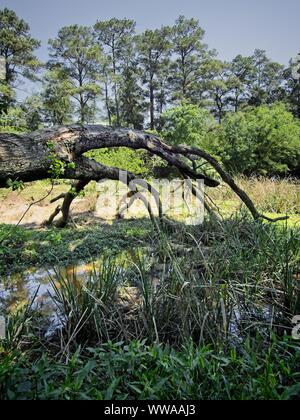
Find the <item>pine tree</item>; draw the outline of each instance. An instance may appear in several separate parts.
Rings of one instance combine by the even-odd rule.
[[[19,18],[14,11],[5,8],[0,11],[0,55],[2,70],[0,80],[0,112],[8,112],[9,106],[13,104],[14,100],[14,89],[20,75],[29,79],[34,79],[35,74],[41,65],[34,54],[34,51],[40,46],[40,42],[30,35],[30,27],[24,20]]]

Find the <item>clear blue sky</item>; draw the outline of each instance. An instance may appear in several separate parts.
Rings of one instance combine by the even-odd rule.
[[[209,47],[217,49],[221,59],[229,60],[238,54],[248,55],[252,53],[255,48],[265,49],[272,59],[285,64],[300,51],[300,0],[0,0],[0,8],[7,7],[14,10],[30,24],[33,35],[42,41],[42,46],[39,52],[39,57],[43,60],[47,60],[47,42],[49,38],[54,37],[60,27],[76,23],[86,25],[92,25],[98,19],[103,20],[113,17],[121,18],[126,17],[136,20],[138,32],[148,28],[159,27],[164,24],[172,24],[180,14],[199,19],[201,25],[206,31],[205,40]]]

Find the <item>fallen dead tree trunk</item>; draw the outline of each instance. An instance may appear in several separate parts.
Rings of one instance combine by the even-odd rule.
[[[25,182],[49,178],[51,163],[50,154],[54,153],[62,162],[75,164],[75,169],[67,168],[61,178],[84,180],[92,180],[93,166],[93,161],[81,158],[84,153],[94,149],[120,147],[128,147],[136,150],[143,149],[159,156],[170,164],[178,168],[187,176],[194,178],[202,178],[207,186],[216,187],[220,183],[202,174],[196,174],[185,162],[179,153],[173,152],[171,147],[162,142],[155,136],[143,132],[126,129],[115,129],[99,125],[95,126],[73,126],[47,129],[24,135],[10,134],[0,134],[0,187],[6,187],[7,179],[19,179]],[[103,174],[107,174],[107,168],[103,166]],[[101,171],[100,165],[97,165],[97,173]]]
[[[202,179],[207,187],[216,187],[220,185],[219,181],[210,177],[203,173],[198,173],[193,169],[193,165],[188,163],[201,158],[208,162],[215,170],[223,181],[235,192],[248,208],[255,219],[263,218],[272,221],[282,220],[287,218],[270,219],[259,213],[249,196],[238,187],[233,179],[212,156],[199,149],[185,146],[172,146],[165,143],[155,135],[135,130],[125,129],[116,129],[100,125],[90,126],[73,126],[50,128],[23,135],[13,134],[0,134],[0,188],[6,188],[7,180],[29,182],[48,178],[52,176],[65,179],[78,180],[75,184],[76,193],[81,191],[89,181],[105,179],[119,179],[119,169],[105,166],[82,155],[91,150],[105,148],[127,147],[136,150],[145,150],[152,154],[160,157],[168,163],[178,169],[179,173],[184,177],[192,179]],[[53,220],[61,211],[63,215],[61,225],[65,225],[68,218],[70,206],[73,200],[69,192],[63,197],[64,203],[56,209],[56,214],[51,216]],[[129,181],[135,180],[134,174],[127,173]],[[58,162],[59,170],[54,169]]]

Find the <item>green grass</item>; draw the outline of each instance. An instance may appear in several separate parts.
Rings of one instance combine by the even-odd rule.
[[[10,273],[15,273],[23,270],[27,268],[37,267],[47,267],[55,265],[66,265],[75,264],[80,261],[89,262],[103,252],[108,251],[113,254],[134,247],[143,245],[145,246],[150,239],[153,228],[150,221],[139,220],[139,221],[116,222],[112,225],[99,225],[81,228],[67,228],[62,230],[55,228],[40,230],[29,230],[22,227],[16,227],[5,225],[0,225],[0,243],[2,238],[5,238],[0,247],[0,276],[4,277]]]
[[[233,216],[239,206],[237,200],[228,192],[213,197],[218,204],[222,203],[225,221],[207,220],[203,225],[191,227],[174,222],[166,223],[159,235],[149,220],[119,221],[109,225],[94,224],[77,228],[29,230],[20,227],[0,226],[0,279],[7,280],[7,273],[21,272],[27,268],[57,267],[98,260],[85,283],[76,279],[76,274],[66,276],[57,269],[51,280],[54,291],[52,298],[61,324],[60,332],[45,338],[49,321],[43,312],[33,307],[31,302],[10,313],[7,339],[0,344],[0,399],[163,399],[167,400],[182,399],[298,399],[300,394],[300,350],[299,341],[292,339],[292,317],[300,313],[300,236],[299,215],[297,211],[298,187],[268,183],[264,187],[271,195],[262,198],[261,185],[253,181],[248,186],[258,201],[260,210],[270,215],[285,214],[285,190],[289,187],[291,220],[274,224],[255,222],[242,211]],[[153,279],[159,279],[159,287],[154,286]],[[273,193],[279,187],[278,197]]]
[[[58,273],[51,279],[55,290],[53,297],[61,324],[60,332],[45,339],[48,321],[42,313],[32,308],[32,302],[9,317],[8,336],[0,348],[0,399],[260,399],[293,399],[299,396],[300,362],[299,343],[291,338],[291,318],[300,311],[300,287],[295,277],[299,272],[299,229],[261,223],[239,217],[222,223],[207,221],[201,226],[188,228],[176,223],[166,225],[161,234],[155,233],[148,221],[121,222],[111,227],[105,226],[90,229],[91,241],[88,245],[101,260],[85,283],[80,283],[74,275],[67,278]],[[42,235],[55,235],[47,245],[40,242],[41,264],[51,264],[53,256],[47,254],[49,248],[58,252],[66,251],[66,261],[70,259],[69,246],[79,240],[78,258],[87,247],[81,240],[87,236],[87,230],[72,232],[72,229],[29,232],[18,228],[19,239],[12,248],[12,258],[18,259],[34,239],[39,243]],[[128,245],[126,264],[121,263],[117,255]],[[153,287],[153,277],[160,277],[159,289]],[[133,299],[127,299],[125,291],[136,290]],[[111,242],[119,244],[114,253],[108,249]],[[16,243],[25,244],[24,248],[16,247]],[[139,249],[138,244],[149,245]]]
[[[261,177],[259,178],[250,178],[240,177],[236,179],[237,184],[245,191],[246,191],[253,201],[260,212],[267,214],[268,216],[275,217],[279,215],[284,215],[288,214],[290,217],[290,224],[299,223],[300,218],[299,214],[300,204],[300,184],[298,179],[280,179],[274,178],[270,179]],[[222,215],[226,218],[241,210],[242,204],[239,199],[229,187],[222,185],[222,187],[214,189],[208,192],[211,197],[218,207]]]
[[[294,228],[294,227],[298,229],[300,228],[300,215],[298,214],[291,214],[293,215],[289,215],[289,219],[285,222],[286,221],[282,221],[278,222],[277,226],[284,226],[287,224],[288,227],[290,228]],[[286,216],[286,214],[280,213],[270,213],[266,212],[265,215],[271,218],[281,217]]]

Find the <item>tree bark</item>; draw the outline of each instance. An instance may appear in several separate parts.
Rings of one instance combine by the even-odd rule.
[[[155,107],[154,100],[155,100],[154,95],[153,77],[154,76],[151,76],[150,83],[149,95],[150,103],[150,129],[153,130],[155,129],[155,124],[154,107]]]
[[[69,218],[70,208],[73,201],[77,196],[85,187],[89,182],[90,181],[78,181],[74,183],[73,184],[71,190],[65,194],[63,203],[60,209],[62,215],[61,219],[57,222],[57,227],[64,227],[67,225]]]

